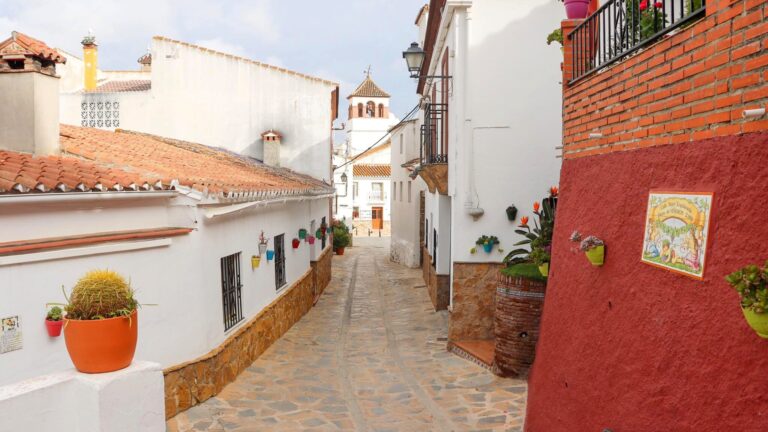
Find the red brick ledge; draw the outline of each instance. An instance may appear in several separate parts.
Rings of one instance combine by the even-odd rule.
[[[145,240],[159,238],[164,238],[185,235],[191,232],[193,229],[185,228],[164,228],[162,229],[157,229],[126,231],[104,233],[89,235],[58,237],[33,240],[14,241],[10,242],[0,243],[0,255],[11,255],[36,252],[73,247],[79,247],[97,244],[121,241],[136,240]]]

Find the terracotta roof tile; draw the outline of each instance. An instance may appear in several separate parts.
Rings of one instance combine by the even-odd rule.
[[[353,167],[353,175],[356,177],[389,177],[391,174],[391,166],[388,164],[355,164]]]
[[[347,99],[354,97],[382,97],[387,98],[391,96],[379,87],[372,79],[368,74],[365,79],[357,88],[357,89],[350,94]]]
[[[22,54],[35,56],[50,60],[57,63],[66,63],[66,58],[54,49],[49,47],[45,43],[17,31],[13,31],[11,37],[1,42],[0,47],[4,54]],[[12,49],[10,44],[14,43],[21,49]]]
[[[111,80],[99,85],[95,89],[88,91],[83,91],[83,93],[111,93],[134,92],[148,91],[151,90],[151,80]]]

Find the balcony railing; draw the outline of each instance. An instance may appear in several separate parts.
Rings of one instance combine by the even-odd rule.
[[[569,35],[573,52],[573,77],[570,84],[633,53],[673,30],[703,15],[706,9],[706,0],[608,0],[604,5],[573,30]]]
[[[369,202],[381,202],[385,201],[386,197],[386,194],[382,192],[373,192],[369,193],[368,198]]]
[[[420,156],[422,165],[444,163],[448,163],[447,142],[447,104],[427,104],[424,116],[424,123],[421,127],[421,149]]]

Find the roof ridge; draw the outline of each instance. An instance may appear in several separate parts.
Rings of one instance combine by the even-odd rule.
[[[367,74],[365,79],[346,99],[350,99],[353,97],[376,97],[389,98],[391,95],[382,89],[374,82],[370,74]]]
[[[270,69],[289,74],[298,76],[309,80],[323,82],[323,83],[335,86],[339,86],[339,83],[292,70],[272,65],[248,58],[216,50],[199,45],[173,39],[165,36],[155,35],[152,40],[159,40],[178,44],[197,49],[201,51],[207,51],[215,54],[219,54],[236,59],[240,60]]]

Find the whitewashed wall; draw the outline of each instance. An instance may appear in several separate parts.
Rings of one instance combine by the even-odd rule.
[[[418,267],[420,263],[420,234],[421,230],[419,208],[421,192],[426,190],[426,185],[420,176],[413,180],[409,175],[409,171],[400,165],[419,157],[420,135],[419,123],[414,120],[405,124],[392,132],[391,167],[393,186],[398,184],[398,194],[391,194],[391,228],[392,234],[390,255],[392,260],[409,267]],[[399,183],[403,183],[403,193],[399,194]],[[409,184],[411,190],[409,199]]]
[[[299,249],[293,250],[290,243],[300,228],[309,228],[313,218],[319,227],[320,219],[328,213],[328,199],[290,203],[209,219],[186,198],[175,198],[170,206],[165,200],[137,203],[131,208],[124,202],[110,200],[98,205],[74,205],[70,203],[26,208],[21,212],[10,212],[0,197],[0,224],[20,228],[14,233],[3,232],[3,240],[14,240],[117,230],[182,226],[196,228],[192,233],[165,241],[140,243],[152,248],[120,252],[121,247],[138,243],[115,243],[112,252],[102,250],[96,254],[23,264],[0,265],[0,317],[20,316],[24,341],[24,349],[0,355],[0,386],[43,374],[52,373],[72,367],[62,338],[48,338],[44,325],[45,303],[63,302],[62,285],[69,291],[85,272],[92,269],[109,268],[129,277],[141,303],[158,305],[143,307],[139,313],[139,342],[136,359],[156,361],[165,367],[194,359],[219,345],[237,326],[225,333],[222,315],[220,258],[241,251],[242,303],[245,322],[276,298],[274,264],[263,260],[259,268],[251,269],[250,256],[258,253],[258,236],[262,228],[269,237],[285,232],[286,242],[286,270],[288,286],[310,269],[311,250],[308,243],[302,242]],[[315,255],[319,254],[320,240],[315,245]]]

